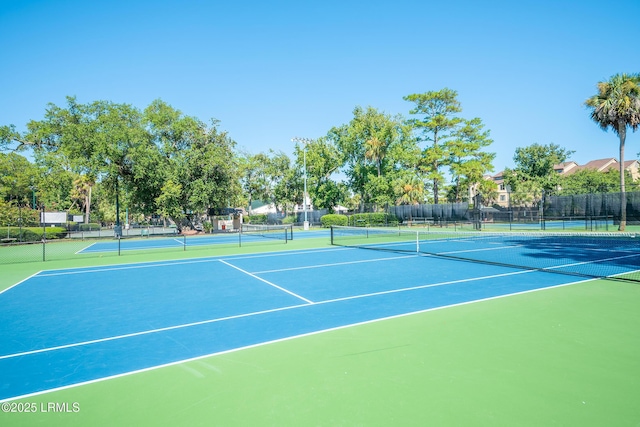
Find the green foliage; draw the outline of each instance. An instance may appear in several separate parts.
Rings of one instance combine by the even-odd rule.
[[[496,155],[482,150],[492,144],[489,131],[483,131],[484,126],[478,117],[471,120],[464,120],[459,128],[452,133],[452,139],[448,145],[448,162],[454,185],[452,197],[448,197],[449,202],[459,202],[466,199],[470,188],[484,180],[483,176],[494,169],[492,163]]]
[[[20,208],[14,204],[7,203],[1,200],[0,201],[0,226],[17,226],[21,225],[25,227],[39,225],[40,221],[40,214],[39,210],[35,210],[28,208]]]
[[[475,151],[490,141],[478,118],[464,123],[454,116],[460,109],[456,91],[445,89],[404,98],[416,104],[410,113],[423,116],[408,122],[400,115],[392,116],[371,107],[356,107],[349,123],[331,129],[326,136],[315,139],[303,145],[296,144],[294,163],[282,152],[237,155],[234,151],[235,143],[226,132],[219,130],[217,120],[207,125],[197,118],[185,115],[161,100],[155,100],[142,111],[131,105],[101,100],[83,104],[69,96],[63,106],[48,104],[43,119],[30,121],[24,134],[17,133],[13,125],[0,126],[0,151],[11,147],[32,149],[35,165],[14,153],[0,156],[0,197],[6,202],[23,207],[33,205],[33,196],[49,210],[58,210],[91,216],[93,221],[114,222],[116,194],[122,210],[126,208],[131,216],[160,214],[179,224],[186,218],[212,207],[243,206],[257,200],[269,201],[287,213],[303,202],[303,166],[305,162],[309,197],[316,208],[331,208],[338,205],[405,203],[409,200],[426,199],[415,184],[410,196],[399,191],[399,184],[410,174],[424,183],[427,178],[438,196],[443,167],[450,165],[460,187],[471,184],[490,158]],[[433,143],[422,152],[413,129],[421,131],[419,139]],[[456,136],[458,143],[455,150],[446,148],[445,142]],[[340,172],[347,176],[346,182],[337,182],[334,176]]]
[[[268,215],[264,214],[256,214],[246,217],[247,219],[248,217],[248,222],[254,224],[266,224],[268,220]]]
[[[591,119],[595,122],[604,130],[612,128],[619,138],[619,181],[621,194],[619,231],[624,231],[626,224],[626,204],[623,199],[626,190],[624,169],[626,132],[628,127],[636,131],[640,125],[640,73],[634,74],[616,74],[607,81],[598,83],[598,93],[586,100],[585,104],[591,111]]]
[[[267,153],[261,153],[254,155],[246,153],[239,160],[240,179],[242,187],[247,196],[247,203],[249,207],[256,199],[271,203],[285,211],[290,211],[296,203],[302,203],[302,184],[299,172],[291,167],[291,162],[288,156],[282,152],[275,152],[271,150]]]
[[[543,190],[548,194],[556,193],[561,183],[561,177],[554,169],[554,165],[564,162],[574,152],[553,144],[545,145],[533,144],[526,147],[518,147],[513,159],[516,165],[514,169],[505,168],[504,177],[505,183],[511,187],[513,205],[535,205],[540,202]]]
[[[328,215],[323,215],[320,219],[322,227],[329,228],[334,225],[340,226],[344,226],[348,225],[349,218],[345,215],[333,214],[326,214]]]
[[[561,195],[599,193],[620,192],[619,172],[614,169],[603,172],[591,169],[582,169],[564,178],[562,184]],[[634,185],[630,174],[627,170],[625,174],[628,182],[631,182],[633,187],[637,188],[637,184]]]
[[[353,193],[359,195],[361,203],[370,203],[381,198],[389,198],[389,182],[393,180],[393,175],[400,170],[417,167],[419,151],[415,140],[412,136],[410,127],[404,123],[404,119],[399,116],[393,117],[369,106],[366,110],[360,107],[356,107],[353,112],[353,118],[348,124],[332,128],[327,135],[327,142],[334,145],[341,154],[344,171],[348,179],[347,185]],[[388,185],[368,185],[371,176],[379,177],[386,181]]]
[[[7,150],[16,143],[19,143],[20,135],[16,130],[14,125],[4,125],[0,127],[0,151]]]
[[[170,179],[162,186],[160,195],[157,197],[156,202],[158,207],[158,211],[161,215],[169,217],[178,223],[185,216],[181,201],[182,195],[183,193],[181,184],[177,184]]]
[[[448,143],[453,137],[453,132],[463,120],[454,115],[462,111],[461,105],[457,98],[457,91],[446,88],[437,91],[431,91],[421,94],[414,94],[403,97],[405,100],[414,103],[415,107],[410,110],[410,114],[423,116],[418,119],[412,119],[407,122],[420,132],[420,140],[431,143],[423,150],[420,166],[426,177],[432,184],[434,201],[437,205],[439,201],[439,194],[444,177],[442,167],[447,165],[450,157]]]
[[[329,209],[342,203],[347,193],[347,188],[345,184],[335,182],[332,178],[332,174],[338,171],[343,162],[343,155],[334,142],[327,138],[318,138],[302,146],[296,142],[295,151],[296,159],[295,163],[299,171],[304,169],[304,160],[306,155],[306,167],[308,186],[308,192],[312,202],[315,207],[320,209],[325,208]],[[298,175],[298,197],[296,201],[298,204],[302,204],[302,185],[303,175]]]
[[[100,218],[114,217],[105,203],[113,205],[117,194],[122,206],[128,208],[132,214],[138,213],[149,214],[160,212],[171,217],[177,224],[186,212],[203,212],[209,207],[230,206],[238,201],[237,162],[232,149],[235,144],[226,133],[219,131],[215,119],[209,127],[193,117],[186,116],[160,100],[156,100],[143,112],[127,104],[118,104],[107,101],[97,101],[87,104],[79,104],[75,98],[69,97],[65,108],[50,104],[43,120],[29,122],[27,132],[22,139],[33,149],[38,164],[46,171],[37,186],[41,201],[50,209],[86,212],[93,206]],[[94,186],[100,187],[100,201],[91,204],[91,193]],[[11,135],[11,129],[2,129],[2,135]]]
[[[479,183],[477,187],[477,191],[482,195],[485,205],[490,206],[498,201],[498,184],[492,180],[482,179]]]
[[[297,221],[297,217],[294,215],[289,215],[282,219],[282,224],[295,224]]]
[[[424,185],[417,175],[405,173],[394,182],[394,192],[396,204],[400,205],[415,204],[419,204],[425,202]]]
[[[591,119],[604,130],[611,128],[621,139],[622,144],[626,128],[629,127],[633,130],[637,130],[640,125],[640,73],[632,74],[615,74],[607,81],[598,83],[598,93],[585,101],[585,105],[591,110]]]
[[[0,229],[0,235],[2,239],[6,238],[13,239],[20,242],[34,242],[41,241],[44,232],[42,227],[9,227],[7,228]],[[62,227],[46,227],[46,240],[64,239],[67,235],[67,230]]]
[[[37,183],[40,178],[40,172],[36,166],[29,162],[27,158],[13,152],[7,154],[0,152],[0,200],[24,207],[32,207],[32,189],[36,187]]]

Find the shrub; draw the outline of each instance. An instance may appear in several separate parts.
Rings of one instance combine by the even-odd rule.
[[[297,217],[294,215],[289,215],[282,219],[282,224],[293,224],[297,222]]]
[[[255,215],[251,215],[249,218],[249,222],[253,224],[266,224],[269,217],[265,214],[257,214]]]
[[[328,228],[332,226],[332,225],[345,226],[348,224],[348,217],[344,215],[334,214],[328,214],[321,217],[320,220],[323,228]]]
[[[43,228],[39,227],[24,227],[21,229],[18,227],[9,227],[8,232],[8,237],[17,241],[28,242],[33,242],[42,240]],[[46,227],[46,236],[47,240],[60,239],[67,237],[67,230],[63,227]],[[4,233],[3,231],[2,238],[5,237]]]

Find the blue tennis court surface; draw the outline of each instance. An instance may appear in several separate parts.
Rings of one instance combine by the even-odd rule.
[[[560,274],[465,262],[415,254],[406,254],[346,248],[324,249],[222,257],[41,272],[0,294],[0,370],[3,374],[0,390],[0,401],[102,379],[269,342],[395,316],[576,282],[576,278]],[[512,246],[491,247],[492,251],[514,251]],[[620,271],[618,264],[612,274]]]

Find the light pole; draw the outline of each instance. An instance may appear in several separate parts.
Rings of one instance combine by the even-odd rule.
[[[508,210],[509,220],[510,230],[512,230],[513,215],[511,205],[511,186],[506,184],[505,188],[507,192],[508,200]]]
[[[294,137],[291,142],[300,142],[304,144],[303,153],[303,165],[304,187],[303,201],[304,215],[304,230],[309,230],[309,223],[307,215],[307,181],[306,158],[306,145],[314,140],[307,138]]]

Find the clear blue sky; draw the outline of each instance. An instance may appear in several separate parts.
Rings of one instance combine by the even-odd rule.
[[[42,120],[47,102],[63,106],[69,94],[82,103],[103,100],[131,104],[141,109],[159,97],[184,113],[208,121],[215,117],[242,149],[255,153],[273,148],[292,155],[292,136],[314,138],[325,135],[330,128],[349,122],[354,106],[372,106],[387,113],[407,115],[411,106],[402,96],[449,87],[458,91],[465,118],[481,117],[495,141],[490,150],[498,153],[495,163],[496,172],[511,165],[515,147],[554,143],[576,152],[571,159],[581,163],[592,159],[618,156],[618,138],[612,131],[603,132],[590,120],[583,100],[596,93],[596,83],[620,72],[640,72],[640,0],[598,2],[589,0],[449,1],[374,0],[270,1],[133,1],[65,1],[0,0],[0,124],[14,124],[22,131],[30,119]],[[628,135],[626,159],[635,159],[640,151],[640,132]]]

